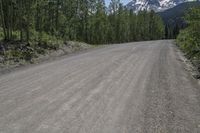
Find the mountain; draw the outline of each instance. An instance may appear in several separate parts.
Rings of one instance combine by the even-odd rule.
[[[200,7],[200,2],[198,1],[194,2],[188,2],[180,4],[174,7],[161,12],[157,12],[158,15],[162,18],[164,23],[165,23],[166,27],[165,29],[166,31],[166,38],[176,38],[179,32],[179,30],[184,28],[188,25],[187,24],[184,19],[184,17],[187,11],[191,8],[196,7]]]
[[[160,16],[161,16],[161,17],[165,23],[166,23],[171,20],[178,20],[182,19],[185,14],[188,10],[189,9],[193,7],[195,7],[200,6],[200,2],[198,1],[196,2],[188,2],[180,4],[174,7],[161,12],[156,13]]]
[[[170,8],[174,7],[182,3],[192,1],[196,1],[194,0],[133,0],[127,4],[126,7],[127,9],[132,10],[135,12],[137,12],[141,10],[154,10],[156,12],[163,11]]]

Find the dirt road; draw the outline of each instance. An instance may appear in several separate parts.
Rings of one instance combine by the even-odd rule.
[[[193,79],[189,72],[185,68],[185,64],[180,61],[180,57],[177,52],[177,48],[168,40],[160,41],[143,42],[114,45],[80,54],[45,63],[21,70],[0,76],[0,133],[200,133],[200,87],[197,81]]]

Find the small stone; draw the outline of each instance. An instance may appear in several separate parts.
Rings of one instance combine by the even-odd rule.
[[[193,77],[196,79],[200,79],[200,74],[193,74]]]
[[[4,61],[4,59],[1,55],[0,58],[0,63]]]

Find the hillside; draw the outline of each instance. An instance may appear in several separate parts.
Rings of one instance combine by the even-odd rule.
[[[179,20],[181,19],[182,21],[182,18],[188,9],[191,9],[189,8],[200,6],[200,2],[199,1],[197,2],[188,2],[180,4],[179,5],[167,10],[160,12],[157,13],[161,16],[165,23],[169,22],[169,20]]]
[[[176,38],[179,33],[180,29],[184,29],[187,25],[187,24],[184,19],[184,16],[191,8],[200,6],[200,2],[199,1],[197,2],[189,2],[183,3],[170,9],[160,12],[157,13],[162,19],[164,21],[165,25],[165,38],[169,39],[173,39]]]

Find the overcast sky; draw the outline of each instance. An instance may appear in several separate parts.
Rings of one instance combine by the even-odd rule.
[[[119,0],[122,2],[120,3],[126,4],[132,0]],[[108,6],[111,0],[105,0],[107,6]]]

